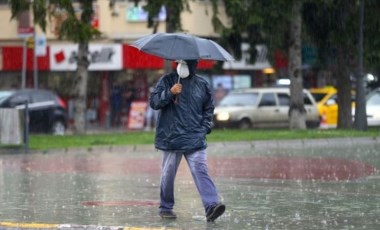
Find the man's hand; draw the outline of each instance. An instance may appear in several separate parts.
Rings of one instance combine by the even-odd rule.
[[[170,91],[173,95],[177,95],[181,93],[182,91],[182,85],[178,83],[174,84],[170,90]]]

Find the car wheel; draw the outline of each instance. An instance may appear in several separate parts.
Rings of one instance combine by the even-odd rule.
[[[306,127],[309,129],[316,129],[320,127],[320,122],[318,121],[308,121],[310,122],[306,122]]]
[[[251,128],[251,124],[252,125],[249,119],[242,119],[239,123],[238,127],[240,128],[238,129],[247,129]]]
[[[65,133],[65,126],[62,121],[55,121],[53,124],[52,128],[51,130],[53,135],[64,135]]]

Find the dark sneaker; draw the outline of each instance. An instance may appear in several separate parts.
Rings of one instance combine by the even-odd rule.
[[[208,222],[212,222],[219,217],[224,213],[225,209],[226,208],[224,204],[219,204],[217,205],[208,212],[206,218]]]
[[[162,219],[175,219],[177,218],[176,214],[172,211],[160,211],[159,214]]]

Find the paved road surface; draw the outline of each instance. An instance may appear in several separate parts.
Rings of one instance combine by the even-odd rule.
[[[279,141],[264,141],[221,143],[210,143],[208,150],[209,166],[222,200],[227,206],[226,214],[213,223],[206,223],[203,208],[185,161],[181,163],[176,182],[176,201],[175,210],[179,218],[174,221],[162,221],[157,214],[160,175],[161,155],[151,145],[99,147],[91,149],[64,149],[50,150],[43,153],[35,152],[28,154],[1,153],[0,158],[0,229],[250,229],[380,229],[380,140],[371,138],[337,138],[333,139]]]

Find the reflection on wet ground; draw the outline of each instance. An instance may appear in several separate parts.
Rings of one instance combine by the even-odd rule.
[[[228,146],[211,145],[208,151],[209,166],[222,200],[227,206],[226,214],[213,223],[206,223],[203,208],[186,163],[182,162],[176,180],[176,201],[175,210],[179,218],[174,221],[164,221],[157,215],[158,204],[161,157],[158,151],[146,151],[75,153],[63,153],[4,154],[0,155],[0,226],[4,226],[4,222],[26,223],[70,224],[77,226],[115,226],[159,229],[163,228],[177,229],[380,229],[380,179],[379,175],[380,163],[380,147],[376,142],[371,144],[339,145],[332,147],[317,146],[298,148],[272,148],[269,142],[267,148],[241,148],[232,144]]]

